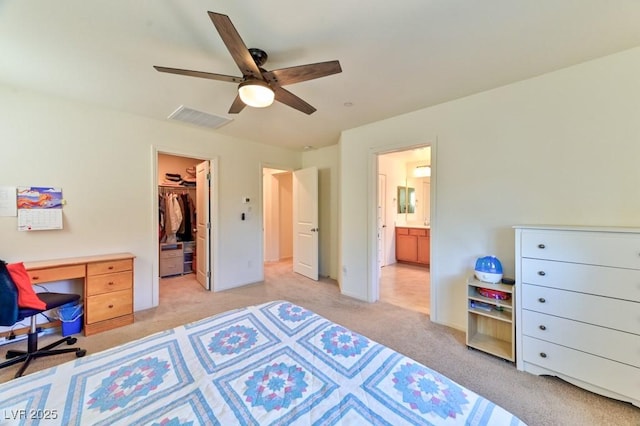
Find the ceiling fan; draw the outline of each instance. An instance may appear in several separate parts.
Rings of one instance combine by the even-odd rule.
[[[311,114],[317,110],[305,101],[282,87],[283,86],[310,80],[342,72],[341,67],[337,60],[291,67],[268,71],[262,68],[268,57],[263,50],[255,48],[247,48],[228,16],[208,11],[209,16],[238,67],[242,73],[242,77],[173,68],[154,66],[156,71],[229,82],[239,83],[238,93],[229,110],[231,114],[239,113],[247,105],[255,107],[265,107],[271,105],[274,99],[282,103],[307,114]]]

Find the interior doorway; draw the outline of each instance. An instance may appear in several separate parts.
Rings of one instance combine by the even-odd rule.
[[[206,290],[212,290],[211,257],[211,216],[210,212],[211,200],[211,160],[158,151],[156,161],[158,189],[157,194],[158,254],[158,286],[171,285],[188,280],[197,282]]]
[[[431,212],[430,179],[431,151],[429,145],[410,149],[378,154],[377,201],[378,218],[377,222],[378,284],[378,299],[390,303],[426,314],[430,314],[430,252]],[[412,233],[398,242],[397,228],[404,228],[400,232]],[[410,253],[408,257],[403,253]]]
[[[264,262],[278,262],[291,261],[293,256],[293,171],[267,167],[263,167],[263,246]]]

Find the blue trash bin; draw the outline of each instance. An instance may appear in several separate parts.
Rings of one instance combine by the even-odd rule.
[[[82,304],[64,305],[58,308],[58,318],[60,319],[62,327],[62,336],[65,337],[78,333],[82,330],[83,320],[83,308]]]

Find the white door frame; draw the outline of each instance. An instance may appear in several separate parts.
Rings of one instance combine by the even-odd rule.
[[[218,172],[219,168],[218,164],[219,158],[198,152],[190,151],[184,151],[173,148],[157,146],[151,145],[152,166],[152,170],[150,182],[152,195],[151,200],[152,206],[151,211],[157,212],[158,194],[158,154],[164,154],[197,159],[210,162],[211,173],[210,204],[210,215],[211,225],[210,244],[212,255],[210,262],[211,273],[210,282],[210,287],[211,291],[216,291],[218,281],[218,221],[218,202],[219,186]],[[152,270],[152,306],[158,306],[159,302],[159,250],[160,244],[157,237],[159,222],[158,214],[154,214],[152,222],[152,243],[153,251],[149,257],[153,259]]]
[[[431,146],[431,174],[430,199],[433,206],[437,206],[436,198],[437,192],[437,137],[419,144],[400,143],[370,148],[369,152],[367,188],[368,200],[367,204],[368,236],[368,272],[367,301],[374,302],[380,299],[380,288],[379,284],[380,272],[377,261],[378,251],[378,222],[377,218],[378,194],[378,156],[388,153],[419,148],[427,146]],[[438,315],[437,308],[438,258],[437,241],[437,208],[432,208],[430,212],[430,222],[431,226],[430,235],[431,252],[430,275],[430,317],[437,322]]]

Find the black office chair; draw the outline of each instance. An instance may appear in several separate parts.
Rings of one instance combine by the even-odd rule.
[[[37,315],[51,309],[70,303],[75,302],[80,299],[80,295],[74,294],[43,292],[36,295],[47,305],[45,309],[22,308],[18,307],[17,289],[6,270],[3,263],[0,267],[0,306],[4,311],[0,322],[8,320],[7,313],[12,320],[17,307],[17,318],[14,323],[30,317],[30,329],[28,334],[26,351],[8,350],[6,356],[8,360],[0,364],[0,369],[20,363],[24,363],[15,375],[16,378],[22,376],[32,360],[37,358],[73,352],[78,357],[82,357],[87,354],[85,349],[77,348],[52,349],[64,343],[71,345],[76,343],[77,339],[69,336],[38,349],[38,330],[36,320]],[[1,325],[12,325],[5,322]],[[13,299],[14,304],[10,305]]]

